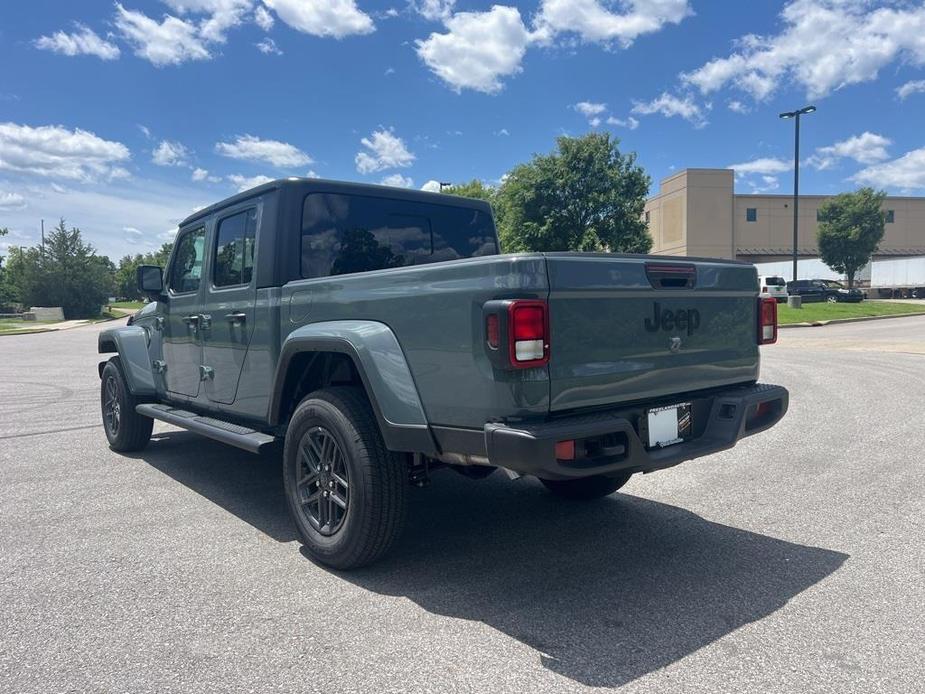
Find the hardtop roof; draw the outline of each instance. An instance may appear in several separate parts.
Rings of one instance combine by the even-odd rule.
[[[439,204],[457,207],[468,207],[490,212],[490,206],[486,201],[454,195],[380,185],[312,178],[289,177],[270,181],[231,196],[195,212],[178,224],[181,227],[226,208],[273,190],[291,191],[295,194],[307,194],[311,192],[323,192],[381,197],[433,204]]]

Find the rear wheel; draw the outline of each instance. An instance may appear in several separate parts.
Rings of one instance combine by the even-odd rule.
[[[548,490],[560,497],[575,500],[593,500],[610,495],[625,485],[630,478],[632,473],[622,473],[618,476],[608,477],[598,475],[577,479],[563,480],[550,480],[544,479],[540,480]]]
[[[370,404],[359,389],[348,387],[333,387],[311,393],[296,409],[287,431],[284,452],[284,485],[292,517],[308,552],[321,563],[340,569],[352,569],[371,563],[381,557],[399,536],[405,520],[408,480],[403,457],[386,449]]]
[[[832,294],[828,295],[826,299],[828,303],[836,303],[838,302],[838,298],[836,295]]]
[[[118,452],[128,452],[142,450],[149,442],[153,427],[153,419],[138,414],[135,410],[138,401],[130,393],[124,376],[119,358],[114,356],[105,366],[102,373],[101,388],[101,405],[104,430],[111,449]]]

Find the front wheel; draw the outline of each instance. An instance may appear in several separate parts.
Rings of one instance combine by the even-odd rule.
[[[306,549],[319,562],[338,569],[353,569],[373,562],[385,554],[400,534],[404,523],[407,501],[407,470],[402,457],[386,449],[370,404],[361,391],[350,387],[333,387],[311,393],[296,409],[287,430],[284,451],[284,485],[290,511]]]
[[[146,447],[150,439],[153,427],[153,419],[139,414],[134,410],[137,402],[128,389],[119,358],[115,356],[106,363],[102,373],[101,388],[101,405],[104,430],[111,449],[118,452],[129,452],[141,450]]]
[[[621,473],[617,476],[608,476],[596,475],[578,479],[560,480],[550,480],[544,479],[540,480],[547,489],[557,496],[573,500],[593,500],[607,496],[615,492],[625,485],[630,478],[632,473]]]

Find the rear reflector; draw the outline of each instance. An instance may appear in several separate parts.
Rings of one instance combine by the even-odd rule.
[[[496,314],[489,314],[486,318],[486,339],[489,347],[494,350],[500,349],[500,333],[499,316]]]
[[[523,368],[546,365],[549,358],[549,332],[548,309],[546,301],[528,300],[515,300],[509,305],[508,312],[509,324],[508,328],[510,343],[510,358],[513,366]]]
[[[575,460],[575,440],[566,440],[564,441],[560,441],[555,444],[555,455],[557,460]]]
[[[759,299],[758,313],[759,317],[758,326],[758,344],[762,345],[767,344],[772,344],[776,342],[778,333],[777,302],[774,298]]]

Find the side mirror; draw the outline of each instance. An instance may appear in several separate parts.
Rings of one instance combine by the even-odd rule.
[[[142,265],[137,267],[136,273],[137,287],[141,294],[161,296],[164,290],[163,281],[163,271],[161,267],[152,265]]]

